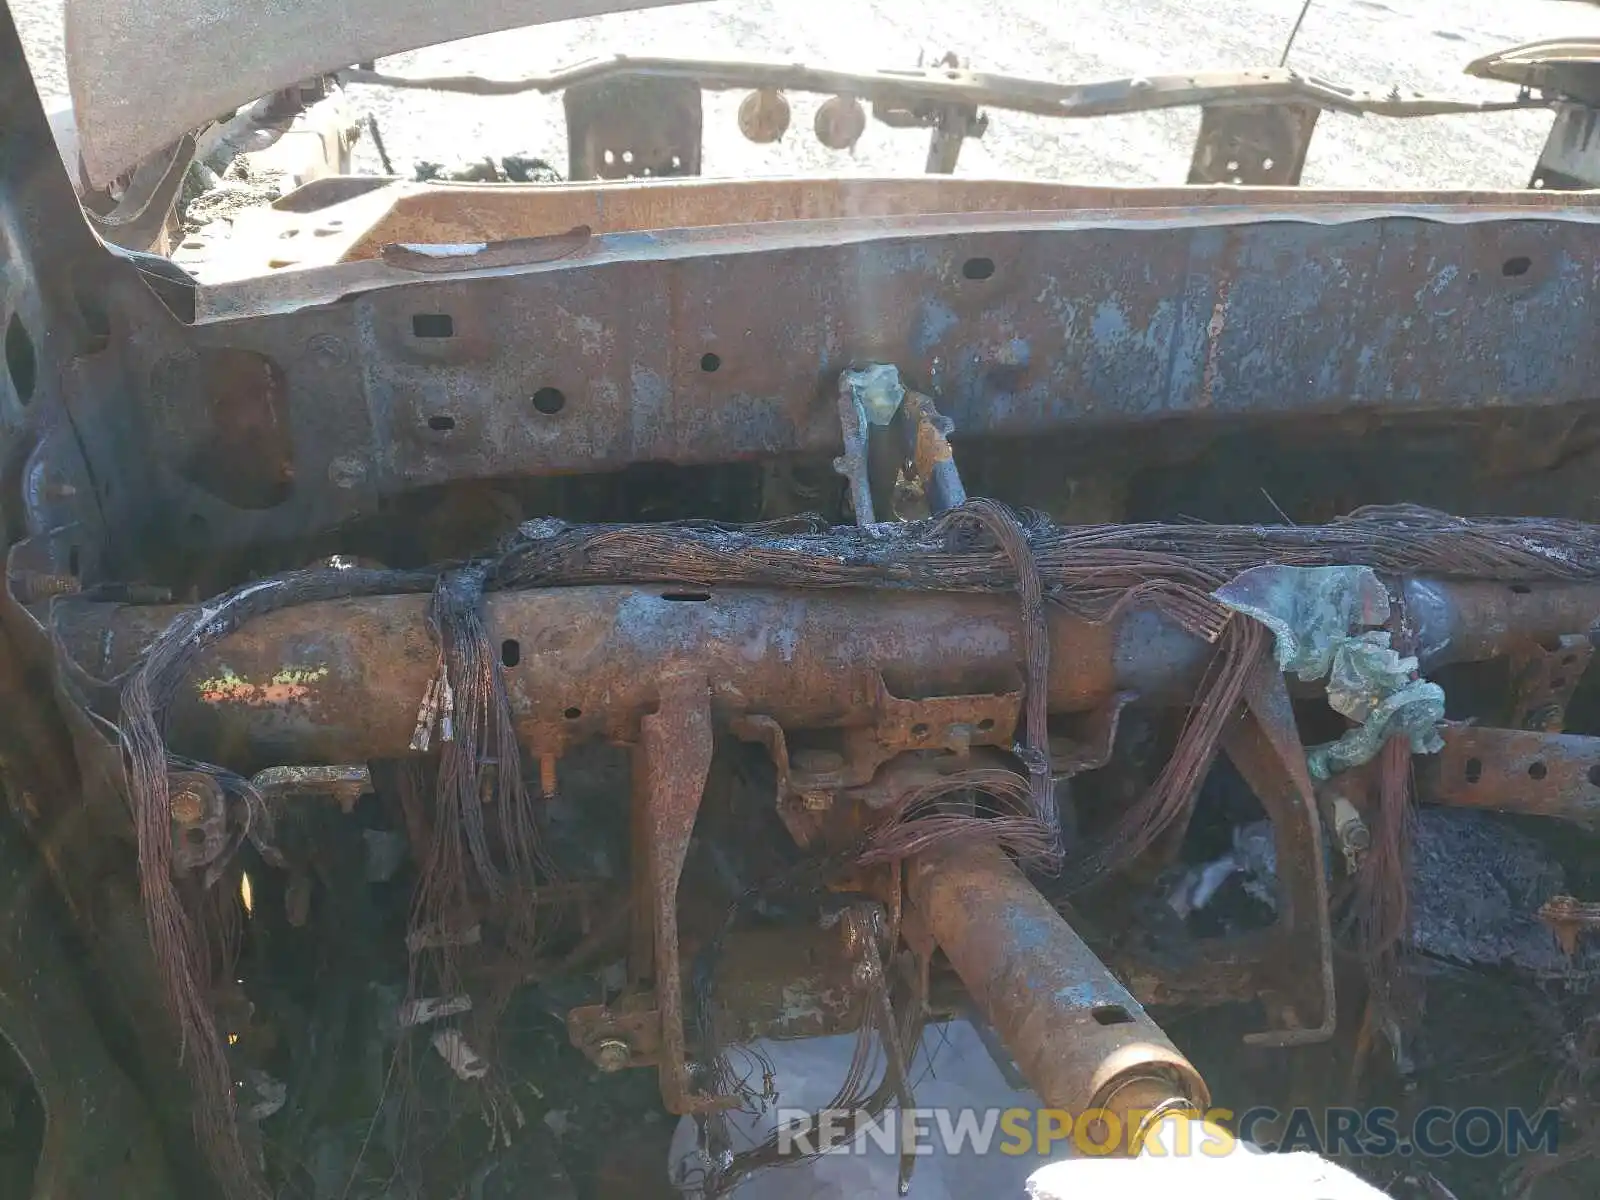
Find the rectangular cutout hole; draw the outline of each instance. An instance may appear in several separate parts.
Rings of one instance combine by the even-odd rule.
[[[448,314],[438,314],[418,313],[412,315],[412,327],[414,336],[418,338],[440,339],[453,337],[453,317]]]
[[[1092,1008],[1092,1016],[1097,1023],[1103,1026],[1110,1026],[1133,1023],[1133,1016],[1122,1005],[1099,1005]]]

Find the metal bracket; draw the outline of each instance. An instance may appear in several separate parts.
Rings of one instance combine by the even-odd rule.
[[[1232,724],[1223,737],[1223,747],[1267,812],[1273,827],[1278,867],[1280,918],[1253,959],[1237,964],[1251,968],[1261,992],[1284,997],[1278,1015],[1292,1026],[1247,1034],[1245,1043],[1279,1048],[1313,1044],[1332,1038],[1337,1017],[1332,959],[1332,938],[1322,828],[1314,791],[1284,679],[1272,663],[1263,663],[1247,694],[1242,718]]]
[[[1509,722],[1513,728],[1558,733],[1564,728],[1567,708],[1593,654],[1593,645],[1587,635],[1564,635],[1557,640],[1553,648],[1531,640],[1518,647],[1511,655],[1513,701]]]
[[[563,94],[568,136],[568,179],[574,181],[693,176],[700,175],[703,121],[701,88],[695,81],[632,73],[573,85]]]
[[[1188,177],[1188,184],[1227,184],[1251,186],[1298,186],[1309,146],[1321,109],[1314,104],[1222,104],[1205,106]]]
[[[907,394],[893,365],[877,364],[860,369],[841,372],[838,383],[837,403],[844,452],[833,461],[834,470],[847,480],[858,527],[876,523],[872,457],[881,456],[882,439],[871,439],[870,432],[873,427],[887,428],[895,418]],[[873,456],[873,448],[877,446],[881,455]]]
[[[635,794],[634,861],[644,865],[649,889],[649,926],[652,931],[654,988],[660,1019],[659,1087],[667,1110],[680,1115],[711,1110],[732,1103],[731,1099],[697,1094],[692,1088],[686,1061],[677,911],[678,885],[711,766],[713,739],[708,682],[702,673],[688,672],[665,677],[661,682],[659,710],[642,718],[640,754],[644,787]],[[643,923],[645,914],[636,910],[635,921]]]
[[[1453,725],[1444,729],[1444,748],[1435,760],[1428,760],[1423,781],[1428,799],[1443,804],[1558,818],[1591,825],[1600,820],[1600,738],[1566,734]]]
[[[1573,103],[1564,103],[1557,106],[1554,121],[1529,182],[1531,189],[1568,191],[1587,190],[1600,187],[1600,109]]]
[[[965,503],[966,493],[957,468],[953,450],[948,439],[954,428],[953,422],[938,411],[931,398],[908,390],[901,406],[905,434],[906,456],[923,488],[930,512],[936,515]]]

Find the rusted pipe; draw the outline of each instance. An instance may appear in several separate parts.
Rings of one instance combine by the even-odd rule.
[[[1076,1119],[1089,1112],[1114,1114],[1121,1126],[1110,1135],[1123,1147],[1138,1145],[1138,1135],[1158,1115],[1184,1106],[1205,1110],[1210,1094],[1200,1075],[1076,933],[1000,850],[991,846],[968,846],[920,855],[908,863],[909,897],[921,921],[947,956],[975,1002],[1013,1054],[1021,1072],[1046,1105],[1066,1110]]]
[[[1437,579],[1414,577],[1405,579],[1402,590],[1408,618],[1417,632],[1417,651],[1423,671],[1447,663],[1482,661],[1508,653],[1521,641],[1553,641],[1563,635],[1589,632],[1600,620],[1600,588],[1593,584],[1539,583],[1531,584]]]
[[[932,697],[1019,690],[1022,656],[1017,604],[1011,596],[939,593],[594,586],[490,594],[486,601],[487,623],[504,668],[520,736],[539,753],[585,737],[637,742],[642,718],[658,707],[660,679],[691,665],[707,676],[714,712],[767,714],[789,729],[870,724],[882,682],[895,697]],[[419,702],[438,665],[425,622],[426,596],[399,596],[308,604],[259,617],[202,654],[173,705],[168,729],[171,749],[242,770],[281,763],[357,762],[403,754],[414,733]],[[1117,625],[1090,623],[1058,609],[1051,612],[1050,707],[1057,712],[1085,711],[1122,688],[1187,698],[1198,681],[1210,648],[1150,613],[1134,613]],[[76,661],[101,679],[122,672],[178,610],[82,603],[57,613],[57,625]]]
[[[869,723],[880,676],[892,695],[914,698],[1000,692],[1020,689],[1021,644],[1016,601],[1012,596],[900,591],[599,585],[494,593],[485,602],[487,622],[503,658],[520,735],[538,753],[558,753],[567,741],[600,736],[635,743],[641,718],[658,706],[658,679],[688,664],[706,672],[717,714],[767,714],[786,728],[836,728]],[[174,706],[169,727],[172,749],[241,770],[284,764],[357,762],[403,754],[413,735],[420,698],[437,668],[437,651],[426,631],[426,596],[395,596],[302,605],[258,618],[202,654]],[[1056,714],[1088,711],[1123,690],[1151,703],[1191,700],[1210,655],[1209,646],[1154,611],[1134,609],[1113,623],[1095,624],[1050,605],[1049,710]],[[1587,629],[1600,615],[1600,586],[1533,585],[1407,580],[1406,594],[1428,665],[1492,657],[1536,637]],[[58,600],[57,627],[74,660],[94,676],[109,680],[124,670],[180,609]]]

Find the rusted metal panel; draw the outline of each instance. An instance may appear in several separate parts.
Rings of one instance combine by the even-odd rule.
[[[1049,212],[1162,208],[1326,206],[1338,204],[1481,204],[1538,210],[1552,209],[1554,199],[1535,192],[1304,191],[1290,195],[1275,187],[1138,186],[1116,187],[1011,179],[833,178],[666,181],[643,183],[468,186],[374,180],[362,193],[339,201],[323,183],[299,191],[272,206],[239,212],[231,236],[211,240],[203,230],[187,237],[173,257],[203,283],[214,284],[274,273],[274,261],[302,268],[379,258],[388,244],[470,244],[551,235],[582,225],[597,234],[772,222],[943,213]],[[1565,196],[1571,205],[1592,207],[1600,197]]]
[[[1131,1134],[1150,1113],[1176,1100],[1205,1109],[1209,1094],[1203,1079],[1129,993],[1030,882],[996,847],[971,846],[951,851],[925,853],[907,864],[908,895],[917,913],[1015,1059],[1023,1075],[1046,1104],[1077,1116],[1096,1109],[1112,1113]]]
[[[245,523],[172,476],[175,499],[195,504],[220,540],[300,534],[370,508],[376,497],[447,481],[617,469],[634,462],[713,463],[792,453],[837,454],[842,444],[832,392],[840,371],[860,362],[895,362],[908,386],[929,395],[965,439],[1212,415],[1283,417],[1371,408],[1394,414],[1571,403],[1590,398],[1600,371],[1600,345],[1588,334],[1595,317],[1596,242],[1587,220],[1382,218],[1321,222],[1315,210],[1286,206],[1275,221],[1144,212],[1051,219],[929,217],[907,222],[902,237],[881,222],[828,222],[598,237],[572,257],[468,278],[436,277],[265,321],[215,322],[182,335],[185,341],[255,350],[284,368],[298,465],[293,495]],[[1421,312],[1449,314],[1450,337],[1421,333]],[[374,263],[329,269],[330,300],[343,270],[394,270]],[[762,301],[781,278],[785,303]]]

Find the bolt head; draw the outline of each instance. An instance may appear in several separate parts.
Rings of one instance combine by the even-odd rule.
[[[205,812],[205,801],[199,794],[189,789],[172,794],[170,801],[172,819],[181,825],[190,826],[197,824],[203,819]]]
[[[608,1038],[600,1041],[595,1054],[595,1063],[602,1072],[613,1073],[626,1068],[631,1060],[631,1049],[626,1041],[615,1038]]]

